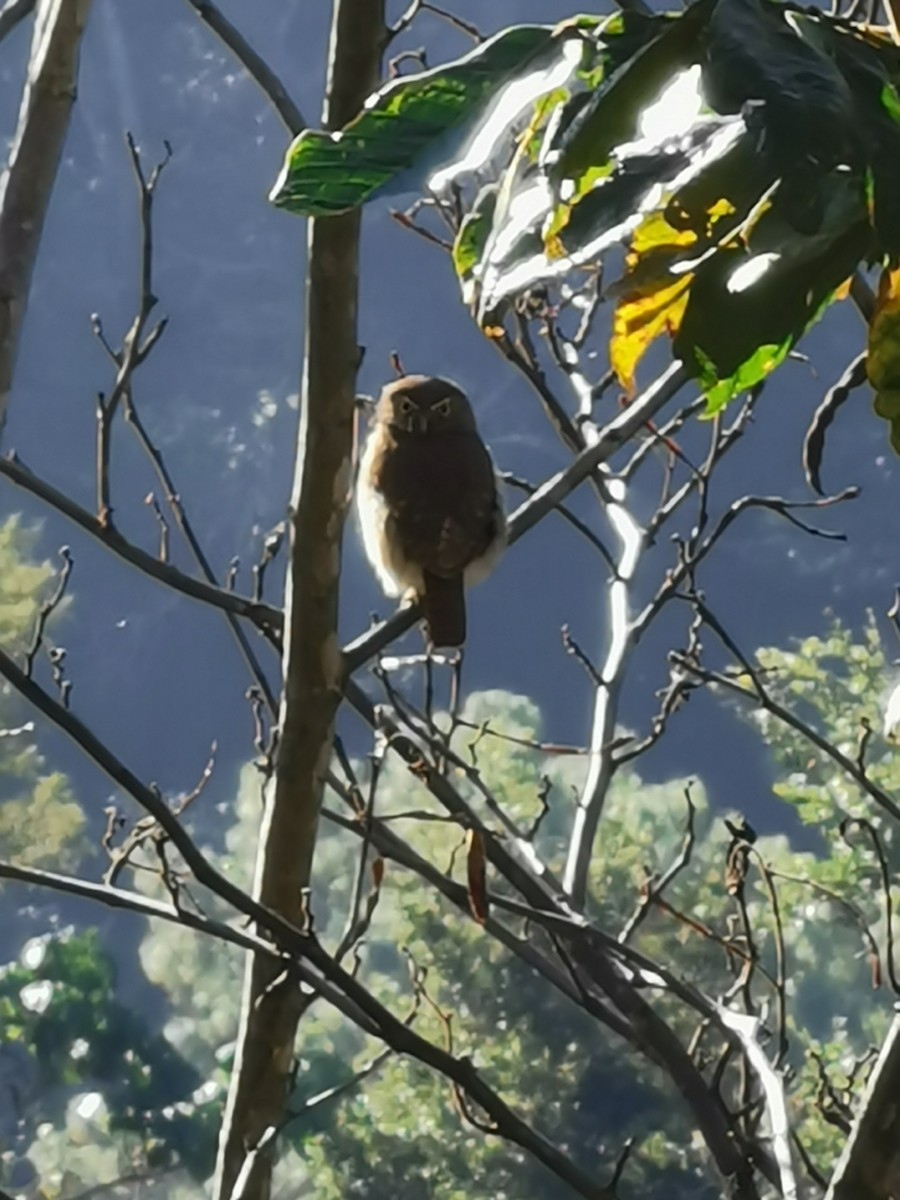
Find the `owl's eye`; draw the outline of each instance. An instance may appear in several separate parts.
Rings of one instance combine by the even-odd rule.
[[[401,396],[399,399],[399,410],[400,414],[405,416],[412,412],[415,406],[411,400],[406,396]]]
[[[451,397],[446,397],[431,405],[431,411],[440,417],[445,417],[449,416],[451,408]]]

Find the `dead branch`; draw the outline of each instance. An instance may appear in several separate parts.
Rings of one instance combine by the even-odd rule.
[[[271,103],[288,131],[292,136],[297,136],[308,126],[299,109],[289,95],[283,83],[267,63],[253,48],[237,28],[218,8],[211,0],[186,0],[198,16],[234,55]]]
[[[0,12],[0,42],[4,39],[14,28],[34,10],[36,0],[7,0]]]
[[[38,0],[26,79],[15,136],[0,181],[0,434],[5,420],[20,333],[42,230],[76,91],[79,45],[90,12],[90,0]],[[7,6],[0,18],[7,16],[7,30],[25,15],[22,6]]]
[[[360,212],[309,221],[301,410],[290,509],[282,694],[275,770],[268,791],[259,844],[255,894],[260,903],[294,924],[302,921],[302,898],[308,890],[320,810],[341,696],[342,663],[337,633],[341,539],[351,483],[357,371],[361,356],[357,340],[358,269]],[[222,1128],[213,1190],[216,1200],[228,1200],[249,1148],[258,1145],[265,1129],[279,1125],[288,1101],[293,1045],[304,1002],[296,986],[272,987],[277,975],[269,961],[258,958],[248,961],[235,1064]],[[322,126],[337,130],[354,117],[376,85],[385,33],[384,0],[335,0]],[[257,1157],[245,1188],[246,1200],[267,1200],[274,1157],[273,1144]]]
[[[183,594],[250,621],[276,645],[284,621],[281,611],[266,604],[258,603],[190,576],[130,542],[113,527],[105,526],[98,518],[26,468],[16,457],[0,457],[0,475],[42,500],[93,537],[108,549],[147,575]]]

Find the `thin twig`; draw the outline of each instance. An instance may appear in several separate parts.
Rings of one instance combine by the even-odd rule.
[[[181,497],[161,452],[149,436],[135,405],[133,393],[129,388],[124,397],[123,414],[154,469],[164,490],[166,501],[177,525],[188,546],[201,573],[211,586],[218,587],[216,576],[187,515]],[[277,714],[277,700],[267,676],[252,646],[234,614],[226,612],[226,618],[244,659],[272,715]],[[250,603],[259,604],[263,601],[256,587]]]
[[[24,662],[26,674],[31,675],[35,659],[42,645],[47,622],[64,598],[73,567],[73,561],[69,547],[64,545],[58,551],[63,564],[58,574],[56,586],[53,592],[40,606],[30,644],[25,654]]]
[[[269,65],[253,48],[232,22],[223,14],[211,0],[186,0],[198,16],[218,37],[240,63],[269,100],[289,133],[295,137],[308,127],[298,107],[289,95],[284,85]]]
[[[869,838],[878,862],[885,917],[886,960],[889,980],[895,995],[900,995],[900,984],[897,979],[894,958],[893,910],[891,872],[879,832],[870,821],[864,818],[845,818],[839,827],[842,838],[850,845],[849,833],[853,827],[863,830]]]
[[[104,528],[112,525],[112,507],[110,491],[110,445],[112,422],[124,397],[130,388],[133,375],[158,341],[166,326],[165,318],[147,333],[147,324],[157,302],[152,285],[153,247],[152,209],[154,192],[161,174],[171,157],[172,151],[169,144],[165,142],[165,155],[147,176],[131,132],[126,134],[126,142],[139,193],[141,236],[140,269],[140,293],[138,311],[124,337],[120,351],[113,351],[105,337],[100,317],[96,313],[91,318],[94,331],[117,367],[113,388],[108,398],[99,394],[97,408],[97,516]]]
[[[277,642],[283,623],[283,612],[265,604],[255,604],[251,600],[189,576],[128,541],[113,527],[104,526],[98,518],[23,466],[17,458],[0,457],[0,475],[42,500],[93,537],[108,549],[143,572],[176,591],[251,621],[273,642]]]
[[[691,784],[684,787],[684,795],[687,806],[687,815],[684,835],[679,853],[662,875],[649,877],[642,888],[640,900],[635,910],[620,933],[618,939],[620,943],[627,943],[646,916],[652,904],[658,899],[681,872],[689,866],[695,842],[695,820],[696,810],[691,794]]]

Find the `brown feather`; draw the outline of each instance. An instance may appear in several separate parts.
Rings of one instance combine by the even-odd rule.
[[[503,538],[504,522],[491,458],[477,431],[474,415],[464,394],[451,382],[424,376],[408,376],[385,387],[376,409],[376,424],[366,448],[361,471],[360,509],[367,553],[389,594],[415,593],[422,605],[432,646],[462,646],[466,632],[464,587],[469,574],[489,571]]]
[[[393,444],[381,459],[376,485],[384,498],[405,556],[426,570],[446,577],[463,572],[468,564],[485,552],[493,538],[496,495],[493,467],[487,451],[477,433],[465,431],[420,438],[393,433]]]

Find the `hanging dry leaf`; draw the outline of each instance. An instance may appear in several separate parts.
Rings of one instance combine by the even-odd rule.
[[[486,860],[483,835],[478,830],[469,830],[467,834],[467,879],[469,904],[474,919],[480,924],[484,925],[488,915],[488,905],[486,885]]]

